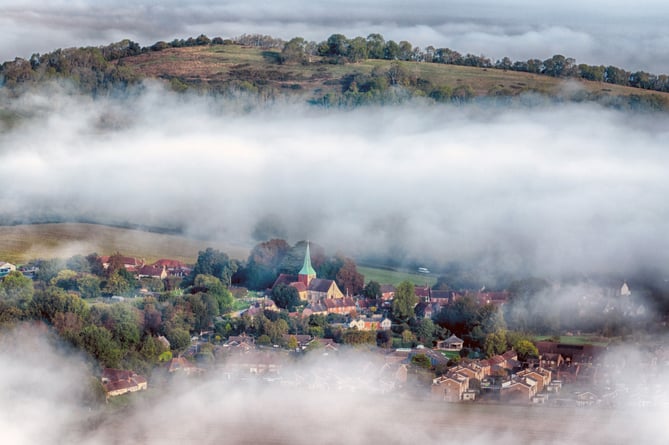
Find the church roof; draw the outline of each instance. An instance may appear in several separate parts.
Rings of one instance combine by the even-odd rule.
[[[302,269],[299,271],[299,275],[315,276],[317,274],[316,273],[311,264],[310,253],[309,243],[307,243],[304,261]]]
[[[286,274],[281,273],[277,278],[272,286],[272,289],[280,284],[289,285],[294,282],[298,281],[298,275]]]
[[[327,279],[322,279],[314,278],[309,284],[308,288],[310,291],[323,292],[327,292],[335,281]]]

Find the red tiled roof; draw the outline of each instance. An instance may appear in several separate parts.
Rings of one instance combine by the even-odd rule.
[[[304,283],[302,282],[297,281],[297,282],[290,283],[290,286],[294,287],[298,292],[306,292],[307,289]]]
[[[185,268],[186,266],[185,264],[180,261],[176,260],[168,259],[161,259],[152,264],[152,266],[153,266],[162,268],[163,266],[167,268],[173,269],[174,268]]]
[[[162,274],[163,270],[163,267],[153,266],[143,266],[139,269],[138,273],[141,275],[144,275],[152,277],[158,277]]]
[[[272,289],[280,284],[289,285],[294,282],[298,282],[298,276],[296,275],[289,274],[285,274],[281,273],[277,278],[273,284]]]

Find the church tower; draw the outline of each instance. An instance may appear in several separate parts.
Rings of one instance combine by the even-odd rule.
[[[316,273],[311,264],[309,243],[307,242],[306,250],[305,255],[303,266],[298,275],[298,281],[304,284],[308,288],[310,283],[312,279],[316,278]]]

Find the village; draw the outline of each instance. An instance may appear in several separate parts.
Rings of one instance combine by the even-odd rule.
[[[393,337],[393,332],[401,322],[393,313],[398,287],[389,284],[379,285],[379,299],[343,293],[334,280],[318,278],[312,266],[308,244],[302,267],[297,275],[279,274],[270,289],[253,297],[247,308],[219,315],[209,328],[193,332],[187,345],[175,348],[164,334],[155,337],[164,352],[149,377],[129,369],[101,368],[101,383],[107,399],[170,384],[170,380],[219,378],[234,385],[259,384],[308,390],[359,392],[386,396],[458,403],[513,404],[612,408],[620,406],[646,407],[668,404],[661,396],[666,388],[660,377],[669,363],[669,349],[661,345],[636,347],[634,360],[629,360],[625,345],[611,343],[600,337],[592,337],[592,341],[569,342],[569,336],[532,340],[530,350],[513,347],[487,355],[453,333],[424,344],[415,336],[404,343]],[[481,307],[503,308],[510,296],[508,291],[489,292],[484,290],[463,292],[436,290],[426,286],[413,286],[412,312],[423,320],[430,320],[465,297]],[[328,329],[314,329],[311,333],[285,332],[271,338],[253,329],[236,333],[220,329],[221,323],[236,319],[251,327],[261,318],[281,320],[280,315],[291,321],[291,326],[306,325],[315,319],[325,321]],[[165,280],[169,277],[184,277],[191,273],[190,267],[178,261],[164,259],[148,265],[130,257],[121,257],[124,269],[140,277]],[[300,311],[288,312],[272,300],[272,290],[282,286],[294,288],[302,304]],[[110,305],[126,305],[158,295],[144,288],[134,297],[110,296],[108,300]],[[5,275],[17,269],[9,263],[1,263],[0,270]],[[623,298],[632,294],[626,282],[617,292]],[[324,332],[339,332],[337,340],[327,337]],[[101,257],[103,267],[109,267],[109,257]],[[370,334],[360,341],[355,334]],[[36,271],[24,269],[23,274],[28,276]]]

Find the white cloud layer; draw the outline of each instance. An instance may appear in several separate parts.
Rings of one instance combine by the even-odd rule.
[[[239,113],[242,103],[171,94],[150,83],[143,93],[125,101],[76,97],[56,90],[24,96],[9,107],[25,115],[34,114],[24,124],[0,135],[0,174],[5,184],[0,195],[0,216],[5,219],[51,215],[184,228],[189,233],[251,244],[258,221],[267,222],[290,240],[310,239],[352,255],[399,255],[437,265],[460,260],[486,261],[498,269],[516,272],[618,272],[667,263],[669,246],[665,233],[669,216],[666,141],[669,137],[668,117],[663,114],[633,115],[592,105],[571,104],[504,108],[486,105],[442,106],[418,102],[394,107],[327,110],[293,104],[274,104]]]
[[[418,46],[449,47],[463,53],[483,54],[494,59],[510,56],[513,60],[544,59],[556,54],[574,57],[580,63],[614,65],[632,70],[644,70],[656,73],[669,73],[669,64],[666,54],[669,38],[665,28],[669,13],[668,3],[657,0],[642,0],[634,3],[598,0],[586,2],[567,1],[551,4],[519,0],[504,1],[420,0],[411,2],[370,0],[362,1],[343,0],[321,1],[290,0],[281,2],[196,0],[187,2],[168,0],[158,3],[147,0],[128,1],[56,0],[45,2],[30,0],[4,0],[0,6],[0,60],[11,60],[17,56],[27,58],[34,52],[44,53],[59,47],[102,45],[128,37],[147,47],[156,41],[200,35],[231,37],[246,33],[268,34],[286,39],[298,36],[317,41],[325,40],[331,33],[343,33],[349,37],[377,32],[389,39],[409,41]]]

